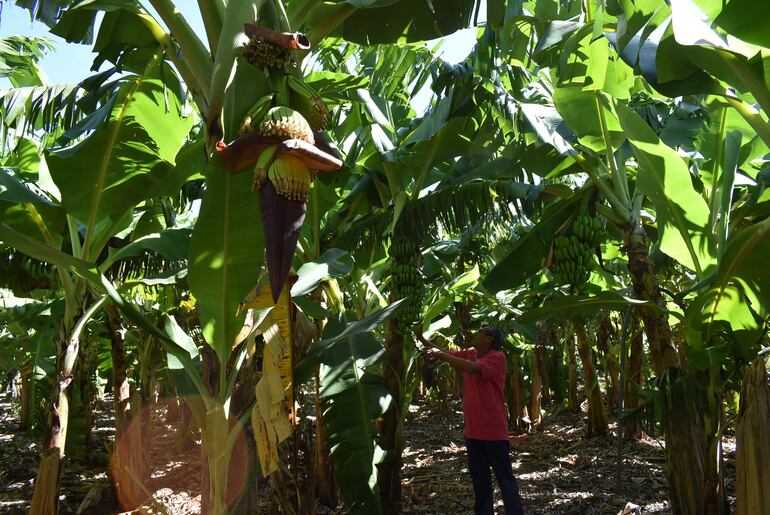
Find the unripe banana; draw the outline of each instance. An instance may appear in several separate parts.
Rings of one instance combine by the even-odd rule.
[[[268,171],[274,159],[277,148],[278,147],[274,145],[264,149],[260,154],[255,165],[253,176],[253,190],[258,191],[264,181],[266,180]]]
[[[287,154],[282,154],[274,160],[268,171],[268,177],[275,187],[278,194],[290,200],[301,201],[307,201],[308,186],[310,182],[310,173],[306,165],[302,161]]]

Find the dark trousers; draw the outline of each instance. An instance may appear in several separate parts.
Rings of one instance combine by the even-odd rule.
[[[467,438],[466,440],[469,468],[475,495],[475,505],[474,514],[479,515],[493,515],[493,488],[491,478],[490,467],[494,472],[501,491],[505,508],[505,515],[523,515],[523,507],[516,480],[513,473],[509,455],[510,446],[509,441],[486,441]]]

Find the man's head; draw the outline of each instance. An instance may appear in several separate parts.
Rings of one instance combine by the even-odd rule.
[[[490,325],[484,325],[474,335],[471,344],[478,352],[485,352],[491,349],[499,350],[502,348],[503,340],[502,332],[497,327]]]

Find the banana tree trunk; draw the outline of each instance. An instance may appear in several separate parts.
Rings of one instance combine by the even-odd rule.
[[[757,357],[747,372],[742,387],[738,424],[736,433],[737,443],[737,482],[736,491],[738,515],[746,515],[764,513],[770,513],[770,459],[770,405],[770,387],[767,376],[765,360],[761,357]]]
[[[625,385],[625,396],[624,405],[625,409],[630,410],[637,409],[640,405],[639,393],[643,383],[643,334],[641,329],[638,311],[634,310],[634,312],[628,332],[631,336],[630,353]],[[624,428],[624,437],[637,439],[641,438],[642,434],[641,428],[638,422],[628,421]]]
[[[699,389],[705,392],[706,401],[700,411],[704,419],[704,452],[706,468],[706,482],[704,490],[706,497],[706,513],[710,515],[716,515],[729,513],[729,506],[726,502],[725,491],[721,437],[724,420],[724,413],[722,400],[724,391],[721,382],[721,365],[712,365],[709,369],[696,374],[696,379],[701,385]]]
[[[237,504],[229,511],[229,515],[245,515],[253,513],[259,501],[256,477],[257,455],[256,440],[251,427],[248,423],[243,431],[242,447],[244,451],[241,456],[234,452],[230,464],[229,475],[235,479],[229,483],[228,498],[237,498]],[[255,400],[255,391],[257,375],[256,359],[250,359],[242,366],[235,383],[231,400],[231,411],[236,418],[242,416]],[[248,480],[244,478],[254,478],[254,480]]]
[[[116,307],[111,303],[106,306],[107,319],[111,343],[112,375],[112,382],[114,402],[115,430],[115,441],[110,464],[113,487],[119,505],[125,510],[134,510],[148,498],[136,480],[146,484],[148,476],[146,455],[147,451],[142,434],[144,429],[142,424],[130,424],[133,413],[131,407],[131,391],[128,379],[124,332],[121,315]]]
[[[576,354],[574,339],[574,333],[569,331],[566,338],[566,343],[568,359],[568,409],[573,412],[577,412],[580,408],[580,404],[578,400],[578,388]]]
[[[59,350],[57,360],[53,395],[49,415],[48,430],[44,441],[43,450],[36,480],[30,511],[30,515],[54,515],[58,513],[58,496],[62,463],[64,456],[70,410],[69,387],[73,380],[73,371],[78,356],[79,346],[77,339],[70,339],[71,325],[63,321],[61,325],[58,344]]]
[[[564,352],[563,347],[559,342],[559,336],[558,332],[554,330],[553,337],[551,344],[551,351],[549,371],[550,387],[553,393],[553,401],[559,406],[563,405],[565,397],[565,384],[564,377],[563,354]]]
[[[82,405],[82,413],[85,424],[85,452],[88,460],[93,459],[93,451],[92,438],[94,419],[93,407],[96,401],[96,389],[93,380],[92,380],[96,373],[97,363],[97,351],[96,342],[89,338],[83,338],[81,341],[81,355],[80,364],[78,371],[78,383],[80,391],[80,397]]]
[[[315,373],[315,395],[314,402],[316,421],[316,429],[314,469],[315,490],[318,501],[329,508],[336,508],[340,502],[335,480],[333,463],[328,442],[326,427],[323,417],[323,409],[320,396],[320,383],[318,373]],[[326,322],[326,318],[314,318],[315,328],[314,340],[321,340]],[[320,305],[328,305],[326,296],[323,287],[318,287],[310,296]]]
[[[392,514],[400,513],[401,490],[400,473],[402,462],[402,427],[400,418],[402,398],[401,387],[404,381],[404,360],[403,353],[404,337],[397,331],[396,320],[390,319],[387,326],[385,363],[382,368],[385,386],[393,399],[390,409],[384,415],[381,428],[382,448],[390,453],[391,457],[380,465],[379,484],[385,513]]]
[[[541,407],[542,399],[542,380],[540,372],[541,368],[538,364],[540,360],[538,353],[538,348],[537,346],[531,354],[531,380],[530,399],[529,410],[532,429],[539,427],[542,421]]]
[[[653,306],[639,306],[638,310],[644,325],[654,370],[659,377],[665,372],[668,380],[662,395],[666,444],[667,473],[673,513],[694,514],[707,513],[706,500],[715,496],[708,491],[713,483],[707,480],[707,468],[704,445],[704,421],[694,403],[692,391],[685,386],[685,375],[680,368],[680,356],[673,339],[667,316]],[[664,307],[656,274],[649,260],[649,242],[641,222],[637,221],[622,228],[630,275],[635,294],[639,299],[649,301],[657,307]]]
[[[211,397],[217,397],[219,393],[219,382],[220,366],[218,358],[212,348],[207,345],[203,345],[200,350],[203,380],[209,391]],[[205,429],[202,433],[202,443],[200,448],[201,458],[201,509],[202,513],[213,513],[215,499],[212,498],[212,479],[210,475],[210,466],[207,451]]]
[[[595,355],[588,341],[586,330],[584,325],[580,323],[574,323],[574,329],[577,336],[578,346],[578,350],[583,365],[585,394],[588,400],[588,437],[599,436],[606,436],[608,432],[607,418],[604,409],[600,387],[596,370],[596,366]]]
[[[315,485],[316,495],[320,503],[330,508],[336,508],[339,503],[339,498],[335,481],[333,464],[329,447],[325,423],[323,419],[323,412],[320,395],[318,375],[316,374],[315,408],[316,418],[316,441],[314,467]]]
[[[521,366],[521,356],[519,352],[514,352],[513,354],[510,378],[511,390],[511,397],[510,420],[512,427],[520,431],[528,431],[529,427],[529,420],[528,413],[523,386],[523,380]]]
[[[600,318],[597,334],[597,348],[601,354],[601,358],[606,368],[606,373],[610,380],[607,386],[607,402],[614,412],[617,406],[619,386],[619,366],[617,356],[617,347],[613,345],[612,341],[615,334],[609,315],[605,315]]]
[[[20,430],[26,431],[32,428],[32,420],[34,400],[34,385],[33,380],[32,359],[26,361],[20,373],[21,380],[20,391]]]

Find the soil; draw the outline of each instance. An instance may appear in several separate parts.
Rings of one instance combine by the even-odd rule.
[[[585,438],[585,415],[558,408],[544,418],[543,426],[536,432],[512,438],[511,458],[527,514],[617,514],[627,506],[637,505],[642,513],[670,513],[665,476],[665,459],[662,441],[650,438],[634,442],[623,442],[621,467],[617,462],[618,440],[614,437]],[[467,471],[459,401],[412,405],[405,426],[402,509],[404,514],[424,514],[473,513],[473,493]],[[197,438],[183,438],[166,416],[167,409],[153,410],[151,418],[153,437],[149,454],[153,473],[146,487],[154,497],[134,513],[200,514],[200,455]],[[106,402],[99,405],[90,456],[67,456],[62,477],[61,513],[107,514],[118,512],[108,472],[108,454],[113,438],[111,404]],[[20,432],[13,403],[5,396],[0,401],[0,513],[21,514],[28,511],[40,450],[40,437]],[[727,496],[734,508],[735,439],[725,438],[724,445]],[[496,510],[502,514],[502,501],[496,491]],[[334,513],[319,507],[318,513]]]

